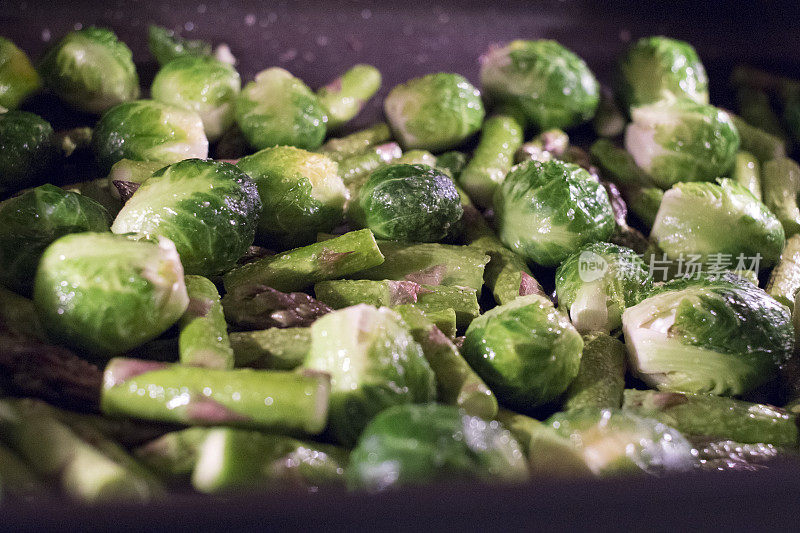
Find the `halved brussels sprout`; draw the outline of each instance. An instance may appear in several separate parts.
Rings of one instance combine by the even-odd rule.
[[[698,280],[677,279],[667,282],[653,295],[623,312],[622,321],[631,366],[641,379],[658,389],[721,395],[737,395],[745,393],[768,381],[794,351],[794,333],[789,310],[755,285],[732,274],[718,276],[703,276]]]
[[[33,283],[32,275],[36,270],[42,253],[47,246],[61,236],[71,233],[109,231],[110,217],[108,213],[101,205],[87,197],[46,184],[0,203],[0,283],[13,290],[25,294],[30,294]]]
[[[210,57],[189,57],[177,58],[162,67],[155,77],[151,89],[151,96],[155,100],[195,111],[201,117],[208,140],[213,142],[234,124],[234,105],[241,88],[240,76],[234,67]]]
[[[41,86],[41,81],[38,74],[25,53],[9,40],[0,36],[0,106],[9,110],[14,110],[29,96],[39,90]]]
[[[154,161],[167,164],[191,158],[206,158],[208,154],[208,140],[205,134],[202,120],[198,114],[190,110],[151,100],[142,100],[134,102],[122,103],[108,110],[93,129],[92,146],[98,164],[107,169],[123,158],[139,161]]]
[[[130,50],[110,29],[90,27],[78,31],[70,32],[48,51],[42,60],[39,69],[46,86],[66,102],[83,111],[98,114],[120,103],[135,100],[139,97],[139,80]]]
[[[256,241],[269,247],[283,249],[297,247],[315,242],[317,233],[330,231],[341,222],[345,204],[349,198],[349,193],[338,173],[338,165],[326,156],[286,145],[266,149],[241,159],[236,165],[255,181],[263,202],[256,235]]]
[[[77,233],[62,237],[51,244],[44,252],[35,277],[34,299],[38,312],[47,331],[57,340],[100,357],[106,357],[126,351],[158,336],[178,320],[186,309],[188,301],[180,259],[173,243],[163,237],[157,243],[109,233]]]
[[[612,207],[606,191],[587,171],[576,165],[553,160],[544,162],[528,161],[514,167],[495,193],[494,202],[496,222],[500,239],[510,248],[527,259],[543,266],[555,266],[588,243],[606,241],[614,231],[615,225]]]
[[[632,119],[625,132],[625,148],[631,154],[637,165],[650,174],[656,184],[666,189],[678,182],[707,181],[726,175],[733,165],[740,143],[739,135],[729,114],[715,107],[686,100],[662,102],[635,108],[631,111]]]
[[[698,255],[700,262],[708,262],[710,257],[727,257],[730,262],[737,261],[737,257],[759,258],[758,267],[766,268],[776,264],[784,245],[785,235],[780,220],[746,189],[731,179],[721,179],[718,183],[678,183],[664,194],[651,233],[651,238],[668,257],[676,260],[681,256]],[[736,265],[731,263],[725,267],[731,269]]]
[[[536,295],[527,295],[493,309],[473,320],[467,330],[462,350],[463,356],[497,396],[501,403],[521,409],[528,409],[542,405],[555,399],[564,392],[578,373],[584,341],[564,313],[556,309],[549,299]]]
[[[367,426],[351,456],[347,473],[349,487],[376,492],[401,486],[422,484],[445,480],[477,480],[489,483],[504,483],[522,482],[528,479],[528,471],[524,454],[515,438],[497,421],[488,421],[468,415],[454,407],[433,404],[429,405],[406,405],[393,407],[382,412]]]
[[[407,403],[426,403],[435,400],[435,385],[434,376],[419,345],[414,340],[400,316],[388,308],[377,308],[362,304],[324,315],[311,325],[312,346],[302,368],[324,372],[331,375],[331,392],[329,414],[329,427],[338,440],[344,444],[353,445],[370,420],[384,408]]]
[[[487,99],[496,104],[509,106],[520,111],[528,121],[540,130],[555,128],[564,129],[590,120],[595,114],[599,101],[599,84],[585,62],[572,52],[553,40],[524,41],[516,40],[505,46],[491,48],[481,59],[481,83]]]
[[[111,228],[115,234],[137,233],[149,236],[163,236],[172,240],[179,253],[186,274],[211,275],[230,269],[252,244],[261,204],[256,186],[248,176],[234,165],[218,161],[190,159],[166,167],[156,172],[140,186],[118,214]]]
[[[667,99],[687,98],[701,104],[707,104],[709,100],[707,75],[698,55],[692,46],[685,42],[661,36],[644,37],[632,44],[621,58],[617,68],[617,93],[622,103],[629,108],[652,103]]]
[[[52,169],[59,156],[58,150],[53,138],[53,129],[49,123],[37,115],[22,111],[11,111],[0,114],[0,194],[16,191],[45,180],[47,172]]]
[[[284,69],[273,67],[258,73],[254,80],[244,87],[237,100],[235,108],[236,121],[244,136],[252,147],[258,150],[279,145],[288,145],[310,150],[320,147],[326,135],[327,115],[316,95],[300,80]]]
[[[395,164],[382,167],[372,173],[367,181],[360,189],[357,202],[352,206],[350,214],[355,221],[370,229],[379,238],[403,241],[434,242],[444,239],[464,214],[460,196],[453,182],[447,175],[426,165]]]
[[[454,147],[479,130],[482,124],[485,114],[479,91],[462,76],[448,73],[435,73],[410,80],[393,88],[384,100],[384,111],[395,136],[405,150],[416,148],[437,152]]]
[[[608,333],[618,330],[621,326],[621,316],[625,309],[638,303],[652,290],[652,278],[646,269],[646,265],[635,251],[628,248],[607,243],[595,243],[586,246],[565,260],[556,270],[556,291],[559,307],[567,309],[571,319],[577,330],[582,333],[597,331]]]

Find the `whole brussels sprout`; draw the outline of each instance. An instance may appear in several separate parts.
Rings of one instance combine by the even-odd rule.
[[[208,160],[188,159],[158,170],[140,186],[119,212],[111,228],[115,234],[136,233],[148,236],[162,236],[171,239],[178,251],[186,274],[213,275],[233,267],[237,260],[243,256],[253,241],[261,205],[256,186],[248,176],[237,167],[228,163]]]
[[[472,321],[466,332],[462,353],[469,364],[489,386],[503,404],[525,410],[545,404],[555,399],[564,392],[578,373],[583,346],[583,340],[565,314],[555,308],[547,298],[535,294],[520,297],[507,304],[494,308]]]
[[[207,139],[212,142],[216,140],[234,124],[234,105],[241,88],[240,76],[234,67],[210,57],[196,57],[188,56],[176,59],[163,66],[156,76],[151,87],[151,96],[155,100],[195,111],[202,119]]]
[[[257,185],[262,204],[255,241],[269,247],[284,249],[297,247],[315,242],[318,232],[329,232],[341,222],[345,203],[349,198],[349,193],[338,173],[338,165],[326,156],[293,147],[280,146],[266,149],[241,159],[236,165],[254,180]]]
[[[53,129],[49,123],[37,115],[22,111],[10,111],[0,114],[0,194],[16,191],[45,180],[47,174],[53,167],[59,157],[58,149],[53,138]]]
[[[347,471],[348,483],[351,488],[380,491],[401,486],[416,485],[446,480],[477,480],[490,483],[522,482],[529,478],[525,457],[514,437],[497,421],[488,421],[468,415],[452,406],[431,405],[403,405],[386,409],[373,419],[362,434],[357,447],[351,453],[349,467]]]
[[[39,90],[41,86],[40,78],[27,55],[8,39],[0,37],[0,106],[8,110],[14,110],[29,96]]]
[[[567,309],[573,324],[579,332],[584,333],[595,331],[610,333],[621,328],[621,315],[625,309],[636,304],[649,294],[652,287],[652,279],[639,255],[629,248],[607,243],[594,243],[588,245],[566,259],[556,270],[556,291],[559,307]]]
[[[416,165],[396,164],[382,167],[372,173],[367,181],[360,189],[357,202],[351,209],[351,216],[357,222],[370,229],[379,238],[403,241],[434,242],[444,239],[464,214],[460,196],[453,182],[447,175],[427,165]]]
[[[721,179],[718,184],[693,182],[676,184],[664,194],[650,236],[662,251],[671,259],[694,255],[703,263],[709,262],[712,255],[718,258],[728,257],[729,261],[736,261],[737,257],[758,258],[760,269],[776,264],[784,245],[785,236],[783,227],[775,215],[743,186],[730,179]],[[724,267],[734,268],[733,264]]]
[[[36,273],[34,288],[34,301],[43,324],[54,339],[100,357],[106,357],[126,351],[158,336],[179,319],[189,304],[179,257],[172,242],[163,238],[156,243],[108,233],[78,233],[60,237],[45,250]]]
[[[794,334],[789,310],[755,285],[732,274],[719,276],[701,276],[699,280],[678,279],[667,282],[653,295],[623,312],[622,321],[631,366],[641,379],[660,390],[728,395],[739,395],[750,391],[769,380],[794,351]]]
[[[625,132],[625,147],[639,167],[651,175],[657,185],[666,189],[678,182],[695,181],[709,181],[727,174],[733,165],[740,142],[739,135],[729,115],[720,109],[688,100],[680,100],[672,102],[663,102],[635,108],[631,111],[632,119]]]
[[[47,183],[0,203],[0,283],[13,290],[27,295],[31,293],[33,282],[32,274],[36,271],[41,255],[47,246],[61,236],[71,233],[86,232],[101,232],[109,230],[110,217],[107,211],[95,201],[76,193],[66,191]]]
[[[707,104],[709,100],[708,79],[703,65],[695,49],[689,43],[661,36],[644,37],[631,45],[619,61],[616,78],[618,95],[622,103],[629,108],[650,104],[663,100],[687,98],[701,104]]]
[[[393,88],[384,100],[384,111],[393,133],[404,149],[422,149],[434,152],[443,151],[458,145],[468,137],[480,130],[485,114],[484,107],[478,90],[459,74],[435,73],[410,80]]]
[[[90,27],[78,31],[70,32],[46,53],[41,62],[39,69],[46,86],[69,104],[83,111],[99,114],[120,103],[135,100],[139,97],[139,81],[130,49],[111,31],[103,28]]]
[[[527,120],[541,131],[554,128],[564,129],[590,120],[595,114],[599,101],[599,84],[584,61],[557,42],[549,40],[516,40],[503,47],[492,47],[481,59],[481,84],[487,100],[495,104],[510,106],[522,113]]]
[[[640,472],[658,475],[673,471],[688,471],[695,467],[697,462],[693,447],[680,432],[653,419],[641,417],[623,410],[611,409],[583,408],[554,414],[545,423],[570,442],[583,457],[590,470],[597,475],[604,476]]]
[[[527,259],[543,266],[555,266],[588,243],[608,240],[615,228],[613,212],[606,190],[584,169],[576,165],[555,160],[544,162],[530,161],[519,164],[511,170],[495,193],[494,200],[496,222],[500,239],[510,248]]]
[[[310,150],[320,148],[326,134],[327,116],[316,95],[300,80],[284,69],[273,67],[258,73],[254,80],[244,87],[237,100],[235,108],[236,121],[242,133],[252,147],[258,150],[279,145],[288,145]]]
[[[206,158],[208,154],[208,140],[205,135],[202,119],[194,111],[150,100],[122,103],[108,110],[102,117],[95,127],[92,138],[92,147],[99,164],[108,170],[115,163],[122,159],[129,159],[139,161],[154,161],[167,164],[191,158]]]
[[[362,304],[326,314],[311,325],[311,347],[302,368],[329,373],[331,377],[331,393],[329,411],[329,427],[339,441],[347,445],[352,445],[372,418],[387,407],[410,403],[426,403],[435,400],[435,387],[434,376],[419,345],[414,340],[400,316],[388,308],[377,308]]]

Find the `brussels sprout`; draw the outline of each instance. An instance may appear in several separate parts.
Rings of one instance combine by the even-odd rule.
[[[288,146],[280,146],[266,149],[241,159],[236,165],[255,180],[262,202],[262,208],[255,241],[271,248],[287,249],[315,242],[317,233],[330,231],[341,222],[345,203],[349,198],[349,193],[338,173],[337,164],[324,155]]]
[[[187,40],[175,35],[175,32],[166,28],[154,25],[150,25],[148,29],[148,47],[151,53],[159,64],[163,66],[175,59],[186,57],[206,57],[212,55],[212,48],[209,43],[199,40]]]
[[[139,97],[139,80],[130,50],[112,31],[102,28],[90,27],[85,29],[69,33],[47,52],[41,62],[39,69],[45,85],[57,95],[71,105],[83,111],[99,114],[120,103],[135,100]]]
[[[779,220],[758,200],[747,189],[730,179],[720,179],[719,184],[709,183],[679,183],[665,193],[651,231],[651,238],[668,257],[677,260],[680,256],[698,255],[701,262],[707,262],[712,254],[718,257],[759,257],[760,268],[770,267],[777,262],[784,244],[784,230]]]
[[[403,405],[388,409],[373,419],[362,435],[357,446],[351,454],[347,473],[349,486],[375,492],[401,486],[422,484],[443,480],[478,480],[491,483],[521,482],[527,480],[528,472],[524,455],[514,437],[497,421],[488,421],[465,414],[454,407],[441,405]]]
[[[57,161],[59,154],[53,138],[53,129],[47,121],[32,113],[21,111],[11,111],[0,114],[0,194],[12,192],[37,183],[41,183]]]
[[[117,105],[103,115],[93,132],[92,147],[98,162],[107,169],[120,160],[153,161],[168,164],[190,158],[205,158],[208,154],[208,140],[205,135],[202,121],[199,115],[193,111],[151,100],[142,100]]]
[[[508,105],[518,108],[529,122],[541,130],[556,128],[564,129],[590,120],[594,115],[599,102],[599,84],[585,62],[572,52],[555,41],[547,40],[530,41],[516,40],[503,47],[492,47],[481,59],[481,83],[487,99],[495,103]]]
[[[47,330],[55,339],[98,356],[106,357],[126,351],[158,336],[178,320],[186,309],[188,301],[180,259],[173,243],[164,237],[156,243],[108,233],[76,233],[59,238],[45,250],[35,277],[34,300],[39,314]]]
[[[621,316],[625,309],[638,303],[652,290],[652,279],[642,259],[631,249],[607,243],[595,243],[584,247],[564,261],[556,270],[556,290],[559,306],[567,310],[574,325],[579,332],[584,333],[595,331],[610,333],[621,328]]]
[[[597,475],[612,475],[643,471],[650,474],[661,474],[672,471],[688,471],[696,465],[695,453],[691,445],[678,431],[657,421],[620,410],[586,408],[553,415],[545,423],[569,440],[577,450],[581,452],[590,470]]]
[[[415,165],[395,164],[383,167],[373,172],[360,190],[357,202],[352,206],[350,214],[354,221],[370,229],[379,238],[403,241],[435,242],[444,238],[463,216],[463,210],[459,194],[452,180],[444,174],[426,165]]]
[[[273,67],[257,74],[254,81],[247,84],[238,97],[235,108],[236,122],[250,145],[257,150],[278,145],[287,145],[313,150],[321,146],[326,134],[327,114],[315,94],[300,80],[284,69]]]
[[[693,181],[709,181],[727,174],[732,167],[740,144],[740,137],[728,113],[715,107],[686,100],[672,102],[663,102],[635,108],[631,111],[632,121],[625,130],[625,147],[639,167],[651,175],[656,184],[663,188],[667,188],[678,182]]]
[[[434,375],[427,362],[419,345],[413,339],[399,315],[388,308],[377,308],[362,304],[324,315],[311,326],[312,345],[303,368],[329,373],[331,377],[331,392],[329,412],[329,427],[339,441],[349,446],[354,443],[371,418],[387,407],[408,403],[425,403],[435,400]]]
[[[562,312],[556,309],[548,299],[537,295],[521,296],[507,304],[494,308],[472,321],[467,331],[462,351],[464,357],[489,386],[503,404],[522,409],[529,409],[546,403],[555,399],[564,392],[578,373],[583,345],[580,335]]]
[[[384,100],[384,112],[394,134],[404,149],[424,149],[434,152],[443,151],[456,146],[480,129],[485,113],[479,91],[460,75],[447,73],[436,73],[410,80],[393,88]]]
[[[194,111],[201,117],[208,140],[214,142],[234,124],[234,105],[241,88],[241,82],[239,74],[232,66],[209,57],[180,57],[163,66],[154,79],[151,89],[151,96],[155,100]]]
[[[588,243],[608,240],[615,228],[614,215],[606,190],[585,170],[575,165],[554,160],[545,162],[533,161],[522,163],[513,168],[495,194],[494,200],[495,214],[499,237],[507,246],[527,259],[543,266],[555,266]]]
[[[707,75],[698,55],[692,46],[685,42],[660,36],[643,38],[631,45],[621,58],[617,68],[617,92],[620,99],[626,107],[631,108],[667,99],[686,98],[701,104],[707,104],[709,100]]]
[[[10,40],[0,37],[0,106],[9,110],[14,110],[29,96],[39,90],[41,86],[41,81],[28,56]]]
[[[231,268],[252,244],[261,205],[256,187],[250,178],[234,165],[218,161],[192,159],[173,164],[158,171],[142,185],[125,204],[111,227],[112,232],[120,234],[129,233],[164,236],[172,240],[179,253],[186,274],[212,275]]]
[[[631,366],[641,379],[660,390],[731,395],[743,394],[766,382],[794,350],[794,334],[789,310],[756,286],[732,274],[717,276],[703,276],[698,280],[679,279],[667,282],[655,294],[623,312],[622,321]]]
[[[20,293],[29,294],[32,288],[32,273],[36,270],[42,253],[48,245],[63,235],[87,231],[97,232],[108,231],[110,222],[109,214],[101,205],[86,197],[46,184],[0,203],[0,283]]]
[[[328,129],[338,128],[352,119],[361,111],[364,105],[380,88],[382,79],[380,72],[372,65],[360,64],[352,67],[341,76],[317,91],[317,95],[321,104],[328,114]]]

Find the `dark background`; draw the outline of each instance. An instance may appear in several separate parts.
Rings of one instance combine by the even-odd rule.
[[[0,0],[0,31],[37,59],[46,47],[68,31],[93,24],[112,28],[132,49],[144,86],[148,86],[156,68],[146,49],[146,27],[151,21],[180,31],[186,37],[228,43],[239,60],[238,68],[247,82],[258,70],[277,65],[288,69],[315,89],[357,62],[375,64],[384,74],[383,94],[395,84],[417,75],[437,71],[455,71],[477,82],[478,58],[490,44],[518,38],[554,38],[584,57],[601,80],[608,83],[616,56],[631,39],[658,33],[689,41],[697,48],[710,74],[712,103],[732,105],[727,79],[733,65],[742,62],[800,77],[800,3],[679,1],[659,3],[564,1],[528,2],[383,1],[379,2],[162,1],[118,0],[61,2]],[[672,530],[677,528],[741,530],[745,528],[798,527],[800,516],[800,464],[778,464],[764,471],[574,482],[538,479],[523,487],[447,486],[409,490],[376,496],[340,493],[276,493],[212,499],[183,496],[148,507],[117,505],[94,509],[76,508],[65,502],[35,500],[19,507],[0,507],[0,531],[65,530],[236,530],[244,528],[307,530],[406,529],[512,530],[527,529],[569,530],[574,528]],[[380,99],[374,99],[355,125],[367,123],[380,117]],[[75,119],[55,107],[46,113],[57,128]]]

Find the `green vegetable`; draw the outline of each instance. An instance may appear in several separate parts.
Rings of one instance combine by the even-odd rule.
[[[733,166],[740,143],[740,137],[729,114],[715,107],[686,100],[663,102],[634,108],[631,112],[633,122],[627,126],[625,134],[625,147],[640,168],[649,173],[658,187],[667,188],[678,182],[695,181],[709,181],[727,174]]]
[[[352,445],[370,420],[386,407],[408,403],[425,403],[435,400],[434,375],[420,348],[397,313],[386,308],[379,309],[366,305],[357,305],[322,316],[311,327],[312,344],[303,368],[330,374],[331,388],[329,426],[338,441],[346,445]]]
[[[616,331],[621,327],[621,316],[625,309],[638,303],[652,290],[652,278],[641,258],[631,249],[607,243],[595,243],[586,246],[566,259],[556,270],[556,292],[560,307],[568,311],[570,317],[577,330],[582,333],[598,332],[609,333]]]
[[[667,282],[651,296],[622,314],[623,329],[632,369],[644,381],[660,390],[727,395],[739,395],[754,389],[774,376],[777,368],[787,360],[794,350],[794,334],[789,310],[755,285],[731,274],[705,276],[697,280],[679,279]]]
[[[70,32],[46,53],[38,67],[45,86],[71,105],[82,111],[99,114],[120,103],[136,100],[139,96],[139,80],[130,50],[112,31],[102,28],[91,27],[76,31]]]
[[[227,321],[233,325],[245,329],[280,327],[297,327],[308,326],[318,317],[331,311],[330,307],[301,292],[284,293],[263,285],[240,285],[225,294],[222,303]]]
[[[237,367],[247,366],[264,369],[283,370],[291,370],[301,365],[309,352],[311,344],[311,335],[308,327],[293,327],[291,328],[271,328],[263,330],[230,333],[230,343],[234,353],[235,363]]]
[[[514,437],[497,422],[466,415],[455,407],[438,405],[404,405],[388,409],[377,416],[364,431],[357,446],[351,454],[347,477],[349,487],[376,492],[400,486],[424,484],[444,480],[477,480],[490,483],[524,482],[529,477],[523,453]]]
[[[33,301],[18,294],[0,287],[0,316],[1,332],[32,340],[42,341],[46,340],[46,335],[39,321]],[[3,393],[0,389],[0,398]]]
[[[391,141],[391,131],[386,123],[381,122],[372,126],[343,137],[330,139],[320,147],[320,151],[336,162],[340,162],[350,157],[364,153],[371,147]]]
[[[284,69],[273,67],[257,74],[254,81],[247,84],[239,95],[235,108],[236,122],[250,145],[257,150],[278,145],[287,145],[310,150],[320,147],[325,136],[328,118],[325,109],[311,90],[300,80]]]
[[[7,494],[20,498],[36,496],[46,492],[45,486],[41,480],[21,458],[14,452],[0,442],[0,485],[4,496]]]
[[[642,169],[638,167],[632,156],[625,150],[618,147],[609,139],[599,139],[592,144],[590,151],[592,161],[598,165],[602,171],[605,178],[623,187],[647,187],[652,184],[652,180]]]
[[[792,160],[784,157],[767,161],[762,165],[762,191],[764,204],[780,221],[788,238],[800,232],[800,209],[798,205],[798,196],[800,192],[800,166]]]
[[[697,451],[701,469],[709,471],[752,471],[771,466],[769,462],[788,454],[788,450],[766,443],[747,444],[726,440],[710,441],[706,438],[693,438],[692,441]]]
[[[208,143],[200,116],[193,111],[167,104],[150,100],[141,100],[120,104],[109,109],[101,118],[94,130],[92,140],[92,148],[101,167],[108,169],[123,158],[139,161],[156,161],[165,165],[191,158],[206,158],[208,154]]]
[[[734,181],[746,189],[761,202],[762,197],[760,168],[760,163],[754,156],[749,153],[744,151],[739,151],[736,156],[736,162],[731,177]]]
[[[430,151],[417,149],[415,150],[409,150],[402,154],[394,163],[398,164],[417,165],[424,165],[435,168],[436,164],[436,157]]]
[[[175,32],[166,28],[154,25],[148,26],[148,46],[151,53],[160,65],[163,66],[175,59],[186,57],[201,57],[210,56],[212,52],[210,44],[200,40],[189,40],[183,39],[176,35]]]
[[[484,107],[480,97],[480,92],[461,75],[448,73],[435,73],[410,80],[393,88],[384,100],[384,111],[395,137],[405,150],[416,148],[439,152],[455,147],[480,129],[485,115]]]
[[[134,456],[147,467],[163,477],[170,478],[188,478],[194,469],[197,462],[200,447],[205,440],[210,430],[203,427],[194,427],[176,431],[169,432],[133,450]]]
[[[200,276],[186,276],[185,281],[189,302],[187,309],[179,322],[180,331],[179,340],[180,363],[186,365],[220,369],[229,369],[234,367],[234,354],[228,337],[227,326],[216,287],[211,281]]]
[[[593,121],[593,127],[596,135],[600,137],[611,138],[619,136],[624,132],[627,120],[625,115],[614,100],[613,96],[609,91],[601,90],[599,103],[596,114]]]
[[[359,191],[358,198],[350,210],[350,215],[355,221],[371,230],[377,237],[402,241],[435,242],[443,239],[458,222],[463,213],[459,194],[450,178],[444,174],[426,165],[412,165],[394,164],[375,170]]]
[[[788,239],[777,264],[771,273],[765,289],[768,294],[783,304],[790,308],[794,307],[797,292],[800,287],[800,235],[795,234]]]
[[[330,385],[329,377],[322,373],[296,373],[248,369],[220,370],[125,358],[114,358],[107,364],[104,374],[101,407],[103,413],[112,416],[126,416],[140,419],[200,425],[226,425],[313,434],[321,432],[327,420]],[[152,391],[143,394],[138,391]]]
[[[752,153],[756,157],[763,163],[769,160],[786,157],[786,144],[785,140],[750,125],[741,118],[735,115],[730,115],[733,122],[740,136],[740,146],[742,150]]]
[[[737,91],[737,98],[738,106],[742,119],[753,126],[785,141],[787,135],[778,116],[773,110],[771,105],[769,96],[766,91],[750,87],[740,87]]]
[[[412,323],[416,323],[420,314],[428,322],[433,324],[449,339],[455,339],[457,331],[456,313],[452,308],[440,309],[424,309],[416,304],[402,304],[394,306],[391,308],[402,316],[412,330],[412,334],[416,334]]]
[[[563,407],[565,411],[580,409],[588,407],[599,408],[620,408],[625,387],[626,353],[624,344],[618,340],[604,333],[592,333],[584,337],[584,345],[578,374],[567,390]]]
[[[563,131],[559,129],[550,129],[539,134],[530,141],[520,146],[515,155],[515,161],[519,163],[530,160],[534,160],[543,162],[555,159],[560,159],[566,161],[566,156],[569,149],[569,136]]]
[[[770,406],[714,396],[671,392],[647,391],[629,389],[624,392],[624,409],[639,415],[655,419],[671,426],[688,436],[699,436],[716,439],[728,439],[746,443],[766,443],[778,446],[796,447],[798,443],[798,431],[795,416],[783,410]]]
[[[41,89],[41,80],[27,55],[10,40],[0,37],[0,106],[13,111],[30,96]]]
[[[110,218],[107,211],[97,203],[76,193],[68,192],[52,185],[43,185],[0,203],[0,283],[11,289],[30,296],[33,285],[32,273],[35,272],[42,254],[46,247],[63,235],[88,231],[103,232],[109,229]]]
[[[106,356],[124,352],[158,336],[179,319],[189,304],[180,259],[173,243],[163,238],[156,243],[108,233],[86,233],[68,234],[56,240],[44,251],[35,277],[34,298],[39,315],[48,333],[55,339],[99,356]]]
[[[583,169],[575,165],[558,161],[539,162],[529,161],[515,166],[497,190],[494,198],[495,214],[499,237],[505,245],[528,260],[543,266],[555,266],[588,243],[607,240],[614,230],[615,224],[612,208],[606,190]]]
[[[657,187],[631,187],[626,190],[626,194],[627,204],[633,214],[643,223],[649,228],[653,226],[664,195],[664,191]]]
[[[155,100],[196,112],[202,120],[206,136],[212,143],[234,124],[234,106],[241,87],[240,77],[234,67],[210,57],[201,57],[187,56],[175,59],[164,65],[155,76],[151,88],[151,96]]]
[[[381,85],[381,74],[375,67],[363,64],[354,66],[333,81],[318,90],[317,94],[320,103],[327,113],[328,117],[328,128],[332,130],[338,128],[353,119],[361,110],[365,104],[379,89]]]
[[[504,405],[526,409],[542,405],[555,399],[564,392],[578,373],[583,345],[581,337],[563,313],[555,309],[550,301],[539,295],[530,295],[517,298],[510,303],[496,307],[472,321],[467,331],[462,350],[464,358],[489,386]]]
[[[236,165],[256,182],[262,205],[256,236],[257,242],[273,248],[284,249],[312,243],[316,238],[317,233],[330,231],[342,221],[344,205],[349,200],[349,193],[337,171],[337,164],[325,156],[289,146],[279,146],[266,149],[241,159]]]
[[[496,104],[513,106],[521,111],[529,122],[540,130],[555,128],[565,129],[590,120],[594,116],[599,100],[599,87],[597,81],[585,62],[572,52],[555,41],[547,40],[530,41],[516,40],[503,47],[492,47],[481,59],[481,84],[488,100]]]
[[[53,129],[47,121],[32,113],[21,111],[10,111],[0,114],[0,196],[51,179],[49,175],[58,159],[58,151],[54,140]]]
[[[472,200],[482,207],[490,207],[496,187],[504,180],[514,161],[514,154],[523,142],[523,131],[521,126],[511,117],[501,115],[492,117],[486,120],[482,129],[480,139],[472,158],[459,176],[459,183],[467,192]]]
[[[464,152],[456,151],[448,151],[436,157],[435,167],[448,175],[452,179],[455,181],[459,178],[461,173],[466,166],[467,162],[467,156]],[[466,195],[462,194],[462,203],[464,200]]]

